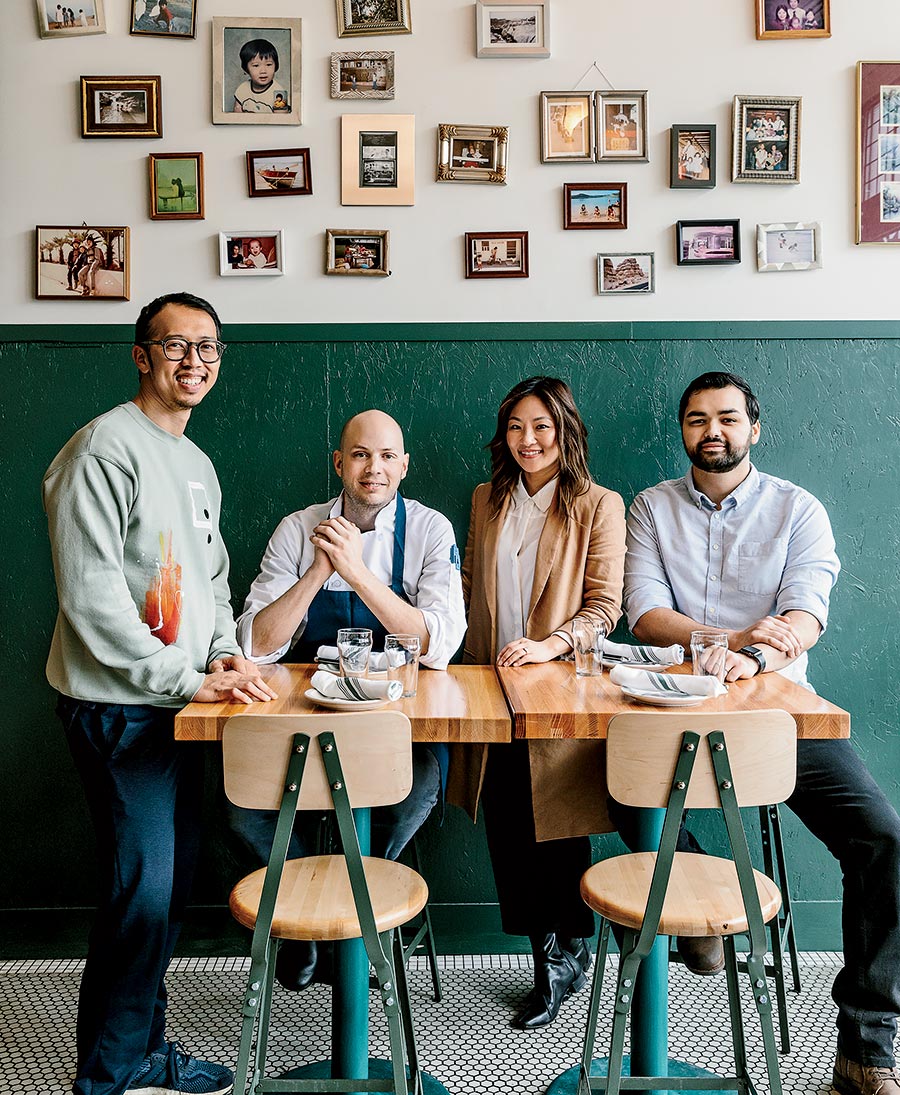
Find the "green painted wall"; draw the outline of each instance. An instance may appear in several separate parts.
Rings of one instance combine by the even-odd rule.
[[[674,412],[686,381],[708,368],[738,371],[750,380],[763,404],[763,439],[754,454],[761,468],[804,485],[822,500],[831,516],[844,569],[833,599],[831,625],[813,655],[812,679],[819,690],[853,713],[854,742],[896,804],[900,802],[896,636],[900,582],[897,468],[900,461],[900,323],[587,324],[319,326],[235,326],[225,331],[229,346],[218,386],[194,415],[189,434],[211,455],[224,490],[224,533],[230,549],[235,605],[240,606],[272,528],[285,513],[326,497],[336,489],[329,456],[345,417],[369,405],[392,412],[405,429],[412,458],[406,493],[446,512],[464,543],[471,489],[488,474],[485,449],[502,395],[522,377],[543,371],[569,380],[591,432],[592,471],[599,481],[630,498],[645,486],[683,473],[685,462]],[[25,952],[34,953],[47,928],[39,915],[15,910],[79,909],[92,903],[92,840],[82,799],[42,671],[56,606],[39,486],[44,468],[73,431],[98,413],[132,396],[136,381],[126,326],[0,327],[0,364],[6,392],[0,412],[5,467],[0,486],[6,545],[2,570],[4,713],[0,722],[0,822],[3,832],[1,923],[16,925]],[[496,945],[492,884],[482,833],[451,809],[442,828],[431,823],[422,842],[442,941],[449,949],[489,949]],[[786,827],[803,944],[837,949],[839,872],[821,847],[788,815]],[[208,840],[195,896],[198,904],[218,906],[239,869],[218,819],[215,777],[216,747],[210,747]],[[76,954],[81,932],[58,945]],[[202,920],[198,936],[218,934]]]

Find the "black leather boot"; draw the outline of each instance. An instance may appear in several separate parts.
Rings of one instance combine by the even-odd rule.
[[[586,979],[580,960],[563,948],[555,933],[531,938],[535,967],[535,985],[527,997],[523,1008],[513,1021],[513,1026],[525,1030],[537,1029],[553,1022],[557,1016],[562,1002],[568,994],[583,987]]]
[[[586,973],[591,968],[593,957],[590,947],[590,940],[586,938],[561,938],[560,943],[561,947],[576,959],[581,966],[582,972]]]
[[[281,986],[290,991],[300,991],[308,987],[314,979],[318,954],[315,941],[285,940],[280,943],[275,966],[275,978]]]

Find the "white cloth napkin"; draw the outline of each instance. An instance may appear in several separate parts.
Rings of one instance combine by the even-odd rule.
[[[676,694],[681,693],[695,696],[714,697],[727,694],[727,689],[717,678],[710,676],[677,675],[649,672],[618,665],[613,667],[610,673],[610,680],[621,687],[638,691]]]
[[[627,664],[639,665],[644,664],[669,665],[681,665],[684,660],[684,648],[679,644],[663,647],[634,644],[622,644],[604,640],[603,655],[605,660]]]
[[[402,683],[397,680],[374,680],[356,677],[341,677],[322,670],[313,673],[311,680],[312,687],[326,698],[365,701],[386,699],[395,700],[401,697],[403,689]]]
[[[321,645],[316,652],[316,661],[321,665],[339,667],[339,652],[337,646]],[[371,651],[369,659],[369,671],[374,672],[384,672],[388,669],[385,653]]]

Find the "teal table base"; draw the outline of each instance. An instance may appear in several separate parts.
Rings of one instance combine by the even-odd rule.
[[[324,1060],[297,1067],[282,1074],[280,1078],[285,1079],[330,1079],[332,1075],[332,1061]],[[387,1060],[368,1058],[368,1079],[391,1079],[393,1075],[391,1063]],[[447,1089],[437,1080],[425,1071],[421,1073],[423,1095],[449,1095]]]
[[[677,1079],[683,1083],[692,1078],[708,1077],[718,1079],[717,1074],[679,1060],[669,1059],[667,1073],[670,1078]],[[576,1066],[567,1070],[555,1079],[546,1090],[545,1095],[575,1095],[578,1086],[580,1067]],[[607,1072],[607,1057],[592,1060],[591,1076],[605,1076]],[[680,1087],[666,1090],[677,1090],[680,1095],[701,1095],[701,1091]],[[630,1065],[630,1058],[625,1055],[623,1065],[623,1081],[627,1081]]]

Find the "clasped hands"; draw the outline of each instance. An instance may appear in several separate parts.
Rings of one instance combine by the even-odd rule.
[[[725,666],[725,680],[732,681],[753,677],[759,670],[757,662],[752,658],[739,652],[742,647],[761,644],[783,653],[790,662],[801,655],[805,649],[801,638],[788,615],[771,615],[753,623],[743,630],[729,632],[729,649],[726,655]]]
[[[313,566],[324,582],[334,571],[350,585],[355,585],[367,569],[363,560],[362,534],[358,526],[341,515],[327,519],[316,526],[309,537],[316,550]]]

